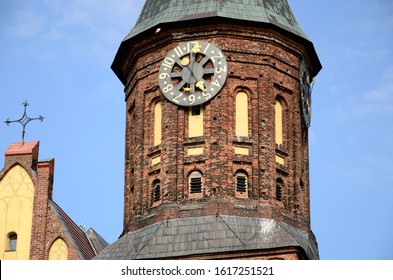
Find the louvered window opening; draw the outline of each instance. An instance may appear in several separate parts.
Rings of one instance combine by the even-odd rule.
[[[276,200],[281,201],[282,201],[282,184],[279,182],[277,182],[276,185]]]
[[[200,177],[193,177],[195,178],[190,178],[190,194],[201,193],[202,193],[202,178]]]
[[[236,176],[236,191],[240,193],[245,193],[247,190],[247,184],[246,177],[244,176]]]
[[[156,184],[155,185],[153,191],[153,202],[158,202],[160,199],[161,192],[160,191],[160,184],[158,183]]]

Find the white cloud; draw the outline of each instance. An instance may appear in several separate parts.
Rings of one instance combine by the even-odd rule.
[[[380,78],[379,84],[373,89],[363,93],[356,93],[348,98],[348,103],[350,104],[346,104],[345,108],[339,108],[338,112],[341,117],[348,118],[361,118],[367,116],[391,116],[393,112],[393,64],[385,69]]]

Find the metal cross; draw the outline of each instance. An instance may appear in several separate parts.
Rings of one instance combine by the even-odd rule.
[[[24,142],[25,129],[28,123],[33,120],[39,120],[42,122],[44,119],[44,117],[40,115],[36,118],[32,118],[28,117],[26,111],[26,107],[30,105],[28,104],[26,100],[25,102],[21,104],[24,106],[24,111],[23,115],[20,119],[11,121],[9,118],[4,122],[8,125],[11,123],[15,122],[19,122],[23,126],[22,137],[22,145]]]

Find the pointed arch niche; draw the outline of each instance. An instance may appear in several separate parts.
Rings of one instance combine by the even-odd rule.
[[[68,258],[68,247],[64,240],[63,239],[59,237],[54,241],[49,250],[49,254],[48,259],[51,260],[67,260]]]

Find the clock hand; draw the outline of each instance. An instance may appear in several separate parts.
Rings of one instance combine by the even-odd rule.
[[[194,76],[193,72],[194,68],[195,58],[195,53],[193,52],[191,52],[190,57],[191,62],[189,63],[191,63],[191,67],[189,68],[191,73],[189,82],[190,82],[191,85],[191,75]]]

